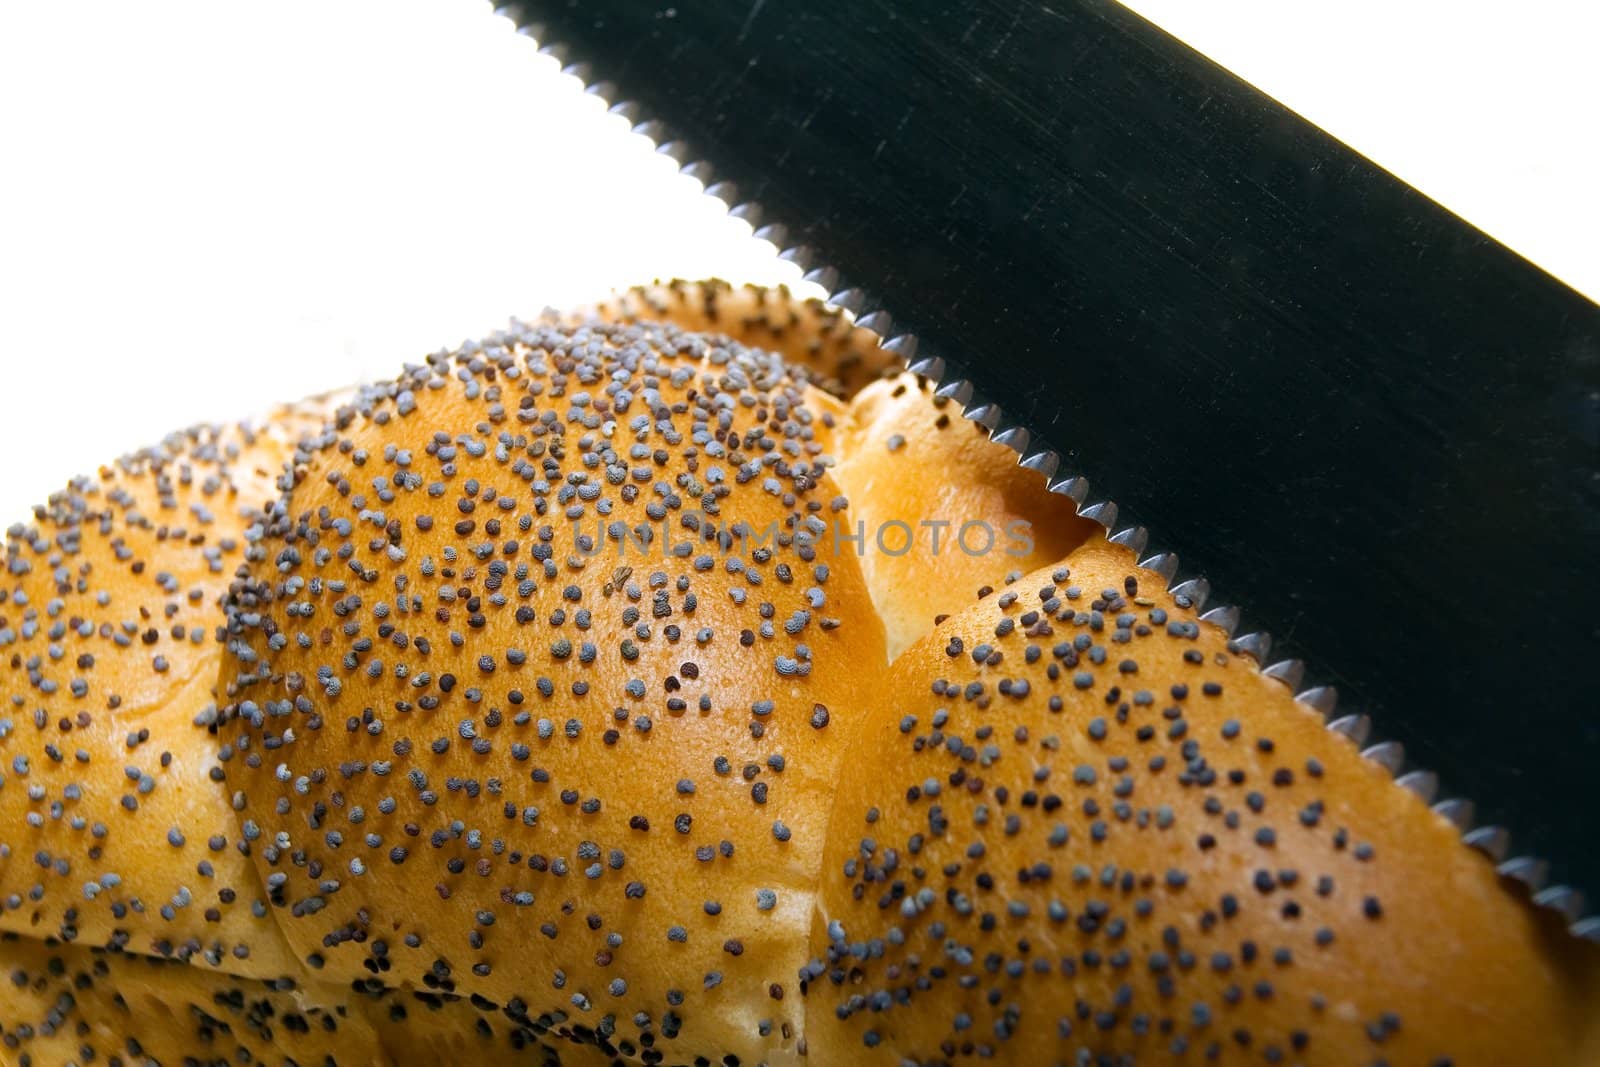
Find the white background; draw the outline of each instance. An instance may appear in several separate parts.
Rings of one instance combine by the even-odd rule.
[[[77,473],[192,421],[247,415],[279,400],[394,371],[402,361],[536,312],[662,275],[795,282],[799,274],[614,116],[479,0],[282,0],[274,4],[0,0],[0,526]],[[1580,0],[1477,4],[1448,0],[1134,0],[1132,6],[1589,295],[1600,296],[1600,140],[1599,5]]]

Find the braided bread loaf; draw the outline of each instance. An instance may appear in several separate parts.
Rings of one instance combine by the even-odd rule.
[[[8,533],[0,639],[0,1058],[8,1063],[431,1063],[468,1053],[487,1063],[1203,1063],[1596,1063],[1598,954],[1508,887],[1444,820],[1372,764],[1091,523],[837,313],[777,291],[673,282],[429,357],[391,381],[275,411],[258,426],[197,429],[76,482]]]

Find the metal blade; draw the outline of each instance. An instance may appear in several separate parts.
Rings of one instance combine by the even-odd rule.
[[[1207,582],[1252,605],[1251,622],[1277,622],[1348,703],[1373,709],[1393,743],[1366,750],[1394,771],[1409,754],[1447,784],[1471,783],[1479,823],[1467,841],[1504,852],[1507,824],[1568,884],[1600,884],[1600,858],[1584,848],[1594,811],[1584,781],[1600,750],[1582,670],[1596,642],[1586,606],[1600,598],[1600,569],[1583,565],[1600,537],[1600,479],[1593,470],[1594,409],[1600,396],[1600,310],[1123,9],[1093,0],[1029,9],[1005,26],[968,11],[894,15],[863,5],[699,5],[668,18],[623,2],[523,1],[506,12],[566,44],[626,99],[610,100],[675,155],[748,195],[733,210],[763,220],[788,257],[852,308],[893,311],[890,347],[986,426],[1022,442],[1024,463],[1142,554],[1147,537],[1205,567]],[[1238,644],[1298,688],[1302,667],[1265,662],[1275,642],[1254,628]],[[1345,714],[1329,726],[1365,741],[1367,717]],[[1308,705],[1327,712],[1334,695],[1325,683],[1307,692]],[[1237,634],[1238,609],[1210,609]],[[1115,504],[1088,486],[1115,488]]]

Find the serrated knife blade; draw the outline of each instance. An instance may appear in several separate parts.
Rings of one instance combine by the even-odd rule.
[[[1214,586],[1250,608],[1212,607],[1206,616],[1413,791],[1460,790],[1475,802],[1446,801],[1465,838],[1590,937],[1600,932],[1564,884],[1600,885],[1589,771],[1600,759],[1600,720],[1587,671],[1600,640],[1592,605],[1600,601],[1600,309],[1128,11],[1102,0],[1011,6],[1003,13],[953,6],[700,4],[663,10],[611,0],[522,0],[504,10],[537,39],[582,62],[610,103],[766,235],[900,356],[1118,539],[1144,555],[1153,529],[1164,575],[1200,602]],[[1546,671],[1505,670],[1506,660],[1548,663]]]

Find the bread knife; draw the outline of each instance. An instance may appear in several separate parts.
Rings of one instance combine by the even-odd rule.
[[[697,2],[672,8],[623,0],[518,0],[501,10],[815,281],[1047,482],[1207,609],[1206,615],[1407,789],[1420,794],[1540,904],[1561,911],[1577,935],[1600,939],[1579,887],[1600,888],[1595,770],[1600,762],[1600,350],[1600,308],[1138,16],[1106,0],[967,4]]]

